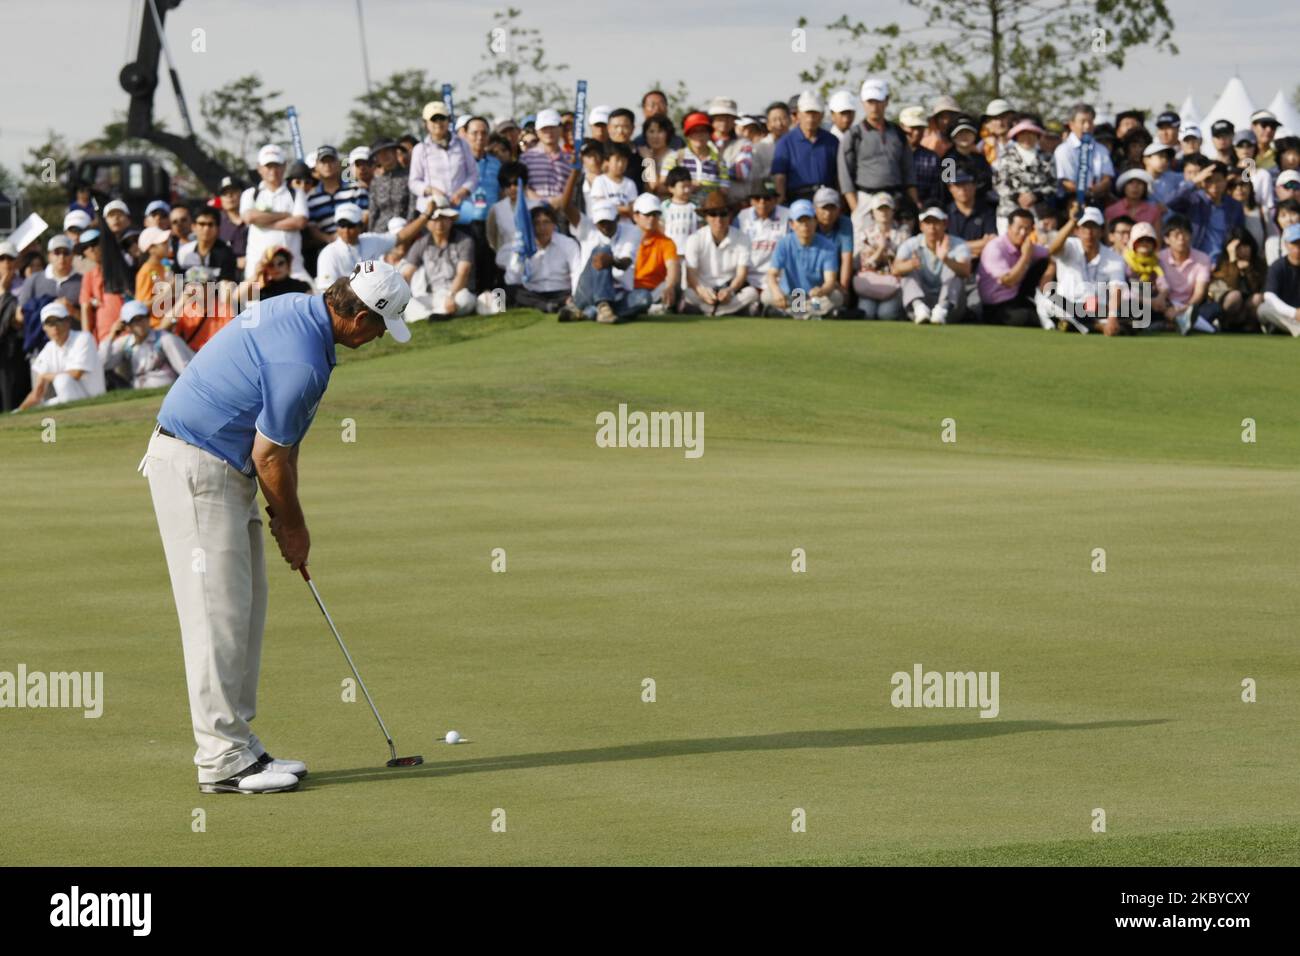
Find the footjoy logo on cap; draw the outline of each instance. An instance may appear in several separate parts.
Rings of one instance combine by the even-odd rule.
[[[379,310],[383,310],[388,304],[388,300],[385,298],[379,298],[375,304],[375,308]]]

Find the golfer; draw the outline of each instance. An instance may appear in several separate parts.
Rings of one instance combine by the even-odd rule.
[[[268,793],[294,790],[308,769],[302,761],[274,759],[252,731],[267,604],[267,585],[257,488],[259,483],[273,516],[269,529],[292,570],[306,565],[311,541],[297,493],[299,445],[309,428],[336,362],[335,344],[355,349],[389,331],[399,343],[411,337],[402,315],[411,295],[399,273],[386,263],[366,260],[320,295],[288,294],[253,304],[205,344],[168,392],[140,469],[148,479],[179,617],[201,793]]]

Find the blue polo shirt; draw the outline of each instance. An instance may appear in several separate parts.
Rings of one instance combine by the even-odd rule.
[[[819,185],[838,186],[837,162],[840,140],[828,131],[819,128],[815,140],[809,141],[801,129],[796,128],[791,130],[776,143],[771,169],[771,175],[782,174],[786,176],[786,193]]]
[[[500,160],[488,152],[483,158],[477,160],[478,184],[476,188],[461,204],[457,221],[461,226],[476,221],[485,221],[492,207],[500,198],[500,186],[498,182],[498,176],[501,166]]]
[[[779,285],[783,293],[789,295],[792,289],[801,289],[806,292],[823,284],[825,272],[839,273],[839,252],[836,243],[818,231],[808,246],[802,245],[794,231],[785,233],[776,246],[768,267],[780,270]]]
[[[336,361],[332,327],[322,296],[289,293],[254,304],[226,325],[203,346],[169,390],[158,415],[158,423],[177,437],[225,461],[248,476],[254,473],[250,456],[257,431],[278,445],[296,445],[308,431]]]
[[[1241,204],[1230,196],[1224,196],[1217,205],[1200,188],[1177,195],[1167,204],[1170,210],[1185,214],[1193,226],[1193,247],[1209,256],[1213,262],[1224,250],[1229,232],[1244,223],[1244,214]]]

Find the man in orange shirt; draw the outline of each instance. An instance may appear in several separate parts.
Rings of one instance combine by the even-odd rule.
[[[634,219],[643,234],[634,269],[634,288],[650,290],[654,301],[647,313],[654,315],[675,310],[681,288],[681,272],[676,243],[662,231],[662,213],[660,200],[650,193],[642,193],[633,204]]]

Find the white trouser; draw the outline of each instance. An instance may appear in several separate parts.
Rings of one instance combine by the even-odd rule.
[[[450,315],[464,316],[474,313],[476,309],[477,299],[473,293],[466,289],[459,290],[454,297],[455,311],[451,312],[446,309],[445,302],[450,289],[449,285],[430,288],[421,268],[412,278],[412,295],[405,314],[407,322],[425,320],[433,315],[445,316]]]
[[[1294,337],[1300,335],[1300,323],[1296,319],[1295,310],[1291,309],[1283,311],[1266,298],[1258,307],[1257,314],[1262,323],[1269,324],[1287,331]]]
[[[55,395],[42,402],[42,406],[51,406],[92,397],[91,393],[88,389],[84,378],[78,379],[65,372],[57,375],[51,384]]]
[[[728,315],[747,310],[759,301],[759,291],[751,286],[745,285],[725,303],[716,306],[705,303],[693,289],[687,289],[684,294],[685,304],[693,310],[706,315],[714,315],[719,316]]]
[[[267,583],[256,481],[216,457],[182,441],[154,433],[141,468],[148,479],[179,619],[200,784],[220,781],[244,769],[267,751],[249,728],[256,711],[257,690],[267,606]]]

